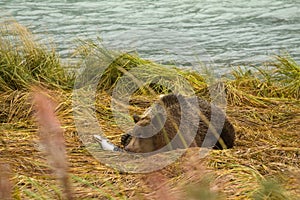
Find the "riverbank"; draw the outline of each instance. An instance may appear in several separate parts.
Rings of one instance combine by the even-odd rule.
[[[122,131],[114,121],[111,105],[112,90],[117,86],[117,81],[130,70],[142,66],[146,75],[145,87],[135,91],[131,98],[129,109],[130,113],[142,113],[160,94],[168,93],[170,88],[180,90],[183,80],[190,85],[198,96],[211,99],[208,90],[207,78],[196,73],[168,66],[163,66],[140,58],[136,55],[115,52],[105,49],[101,44],[83,41],[74,54],[80,59],[77,66],[63,66],[57,53],[51,46],[36,43],[32,34],[16,22],[0,28],[0,119],[1,123],[0,142],[1,162],[10,169],[8,184],[12,184],[11,192],[14,199],[62,199],[64,195],[59,184],[53,176],[43,153],[38,150],[38,128],[34,120],[32,106],[30,102],[30,89],[32,85],[46,87],[52,100],[57,103],[56,112],[64,131],[73,196],[77,199],[161,199],[179,199],[186,195],[193,199],[267,199],[298,199],[300,195],[299,187],[300,161],[299,135],[300,129],[300,65],[287,55],[276,56],[273,62],[245,70],[238,68],[233,70],[230,77],[224,77],[222,81],[225,86],[227,105],[226,113],[237,131],[236,146],[232,149],[221,151],[211,151],[205,159],[199,159],[197,155],[198,149],[191,149],[175,163],[157,172],[149,174],[133,174],[121,173],[100,163],[87,151],[77,135],[77,129],[74,122],[74,108],[72,96],[74,94],[75,74],[66,71],[67,68],[78,68],[87,57],[98,56],[94,63],[101,65],[106,62],[108,67],[100,78],[97,90],[95,107],[99,123],[109,139],[119,146]],[[97,70],[88,64],[84,72],[87,83],[97,77]],[[184,79],[175,79],[179,75]],[[2,172],[2,177],[8,175]],[[155,80],[156,84],[151,83]]]

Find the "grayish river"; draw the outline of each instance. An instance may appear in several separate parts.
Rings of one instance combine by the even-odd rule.
[[[236,0],[232,1],[210,0],[119,0],[112,1],[94,0],[64,0],[57,1],[43,0],[33,0],[29,1],[19,0],[0,0],[0,16],[3,20],[8,17],[12,17],[27,27],[43,41],[53,39],[62,58],[68,58],[76,43],[76,39],[95,39],[100,36],[108,48],[130,51],[137,51],[141,57],[160,62],[173,61],[179,65],[186,66],[196,62],[212,60],[221,70],[233,65],[252,63],[259,63],[269,60],[272,55],[287,51],[299,62],[300,58],[300,0]]]

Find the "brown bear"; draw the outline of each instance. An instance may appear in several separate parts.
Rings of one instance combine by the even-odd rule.
[[[222,110],[216,106],[198,97],[186,97],[176,94],[170,94],[162,97],[140,117],[135,115],[133,118],[136,123],[133,129],[128,133],[122,136],[121,143],[125,148],[126,151],[139,153],[158,152],[166,151],[180,148],[197,147],[204,147],[217,149],[232,148],[234,144],[235,136],[235,131],[233,126],[228,120]]]

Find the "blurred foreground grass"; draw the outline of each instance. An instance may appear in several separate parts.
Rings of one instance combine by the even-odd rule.
[[[30,91],[31,85],[37,85],[48,89],[50,98],[57,103],[56,112],[64,130],[71,182],[74,199],[275,199],[300,199],[300,193],[300,99],[300,66],[288,55],[276,56],[273,62],[244,70],[237,68],[232,70],[232,77],[223,79],[227,96],[227,114],[237,130],[236,146],[232,149],[220,151],[212,150],[206,158],[200,160],[197,155],[198,149],[190,149],[175,163],[159,171],[148,174],[133,174],[121,173],[100,163],[87,151],[78,137],[73,117],[72,95],[76,73],[66,71],[67,66],[62,65],[58,55],[52,47],[35,42],[34,36],[24,27],[15,22],[5,22],[0,29],[0,161],[2,167],[0,181],[8,187],[0,186],[0,197],[11,192],[14,199],[64,199],[63,191],[53,175],[44,155],[39,151],[38,128],[33,118]],[[197,73],[176,68],[175,66],[165,66],[141,59],[136,55],[109,51],[99,43],[83,41],[74,54],[81,65],[89,58],[89,62],[85,64],[83,84],[98,80],[95,107],[99,123],[109,139],[119,145],[122,132],[114,122],[111,106],[111,95],[121,78],[129,71],[139,67],[139,73],[143,73],[144,83],[140,85],[133,77],[124,87],[126,92],[134,83],[142,86],[135,90],[130,100],[129,113],[142,113],[161,94],[173,91],[194,92],[201,97],[211,99],[207,89],[212,86],[207,84],[204,77]],[[105,69],[99,71],[98,66],[109,66]],[[184,88],[185,83],[189,83],[192,88]],[[76,88],[85,86],[78,84]],[[99,72],[104,72],[101,78]]]

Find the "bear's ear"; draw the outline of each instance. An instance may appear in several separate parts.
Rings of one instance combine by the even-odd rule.
[[[133,119],[136,124],[139,120],[140,122],[141,117],[135,114],[134,113],[133,118]]]

